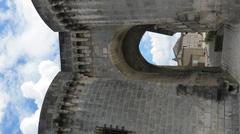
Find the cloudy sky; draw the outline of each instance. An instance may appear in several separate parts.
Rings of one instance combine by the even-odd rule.
[[[40,107],[46,91],[53,78],[59,70],[59,64],[58,34],[50,30],[43,22],[35,10],[30,0],[0,0],[0,134],[33,134],[37,132],[37,127]]]
[[[176,33],[175,35],[171,36],[163,35],[156,33],[150,32],[146,32],[142,38],[140,43],[139,46],[140,51],[143,56],[149,63],[157,65],[165,65],[176,66],[177,64],[178,63],[172,60],[174,58],[174,54],[172,50],[175,44],[180,36],[180,33]]]
[[[47,89],[54,77],[60,70],[59,56],[58,39],[58,34],[49,29],[41,19],[35,10],[30,0],[0,0],[0,134],[36,134],[37,132],[38,122],[40,110]],[[172,37],[166,36],[160,36],[159,34],[147,32],[143,38],[140,45],[140,49],[146,59],[152,64],[167,65],[175,65],[176,63],[170,60],[173,58],[173,54],[171,50],[179,35],[176,35]]]

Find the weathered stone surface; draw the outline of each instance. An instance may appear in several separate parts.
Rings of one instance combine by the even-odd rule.
[[[225,29],[224,42],[221,54],[212,52],[214,56],[212,64],[219,67],[207,68],[161,67],[152,65],[146,62],[140,54],[138,49],[138,45],[143,33],[147,30],[171,35],[175,32],[188,32],[215,31],[225,24],[234,24],[240,21],[239,2],[235,0],[226,1],[220,0],[155,0],[151,1],[141,0],[129,0],[113,1],[105,0],[99,1],[93,0],[89,1],[83,0],[32,0],[41,17],[53,30],[60,32],[59,37],[60,44],[61,66],[62,71],[58,74],[50,86],[43,103],[38,130],[40,134],[74,134],[78,133],[89,134],[95,134],[96,128],[109,127],[117,127],[138,134],[238,134],[240,125],[238,85],[240,74],[238,55],[239,45],[238,36],[240,32],[237,25],[233,31]]]
[[[64,86],[67,81],[60,77],[62,76],[69,81],[69,79],[74,78],[72,74],[68,73],[59,73],[49,90],[45,100],[41,116],[43,122],[40,124],[39,133],[54,133],[59,125],[59,122],[55,123],[50,120],[46,120],[47,118],[65,120],[65,124],[64,129],[69,128],[72,133],[77,132],[87,134],[93,134],[96,127],[104,127],[104,125],[111,126],[109,125],[123,127],[127,130],[135,132],[138,134],[157,134],[161,133],[166,134],[172,133],[173,134],[200,134],[220,134],[228,131],[237,134],[239,121],[238,116],[238,96],[228,96],[223,100],[217,102],[217,96],[211,93],[207,94],[208,98],[187,94],[183,95],[177,94],[177,84],[169,84],[150,82],[137,81],[115,80],[103,78],[99,79],[89,79],[87,84],[83,81],[84,77],[75,81],[85,83],[84,86],[78,84],[74,85],[77,105],[76,110],[66,109],[65,112],[58,108],[62,97],[64,97]],[[198,89],[198,93],[204,93],[206,89],[202,89]],[[217,87],[209,87],[209,93],[213,89]],[[49,121],[46,127],[44,121]],[[59,86],[57,87],[53,87],[54,84]]]
[[[95,0],[89,1],[83,0],[71,0],[67,1],[63,0],[32,0],[35,6],[43,19],[53,30],[58,31],[62,31],[75,30],[89,26],[119,25],[131,25],[154,24],[158,24],[159,26],[164,28],[167,27],[174,30],[178,29],[178,31],[201,31],[216,30],[222,23],[227,22],[232,22],[237,23],[239,18],[239,3],[234,0],[227,1],[221,0],[210,0],[212,1],[204,0],[177,0],[179,1],[171,0],[162,0],[160,1],[156,0],[149,2],[145,0],[140,0],[136,1],[132,0],[111,1],[105,0],[99,1]],[[228,7],[232,7],[230,11]]]

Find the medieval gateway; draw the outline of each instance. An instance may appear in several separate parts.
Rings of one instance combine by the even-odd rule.
[[[48,26],[54,31],[59,32],[59,36],[61,63],[61,70],[51,84],[45,97],[41,112],[38,133],[43,134],[239,134],[240,120],[240,98],[239,93],[240,72],[239,49],[235,49],[240,43],[232,41],[240,36],[230,37],[229,33],[233,33],[240,21],[240,0],[32,0],[37,11]],[[193,63],[188,66],[158,66],[150,64],[145,60],[139,51],[139,42],[146,31],[165,34],[170,36],[177,32],[186,33],[206,33],[206,39],[209,44],[209,61],[208,66],[204,66],[205,52],[201,56],[201,65],[193,58],[186,61]],[[176,60],[185,64],[180,58]],[[226,37],[230,38],[230,41],[226,41]],[[178,50],[176,58],[180,55]],[[191,51],[191,55],[196,54]]]

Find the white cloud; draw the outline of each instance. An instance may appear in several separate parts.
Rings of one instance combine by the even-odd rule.
[[[20,128],[23,133],[24,134],[37,134],[38,126],[39,119],[40,113],[40,109],[38,109],[34,114],[29,117],[23,119],[20,125]]]
[[[174,46],[177,39],[178,37],[179,39],[179,35],[169,36],[164,35],[150,32],[148,32],[151,38],[151,43],[152,47],[151,51],[152,57],[153,62],[157,65],[176,65],[176,62],[172,60],[174,58],[173,54],[172,49]]]
[[[23,134],[36,134],[37,132],[39,117],[40,111],[43,101],[45,95],[48,88],[56,74],[60,71],[59,67],[54,62],[48,61],[42,61],[39,66],[39,73],[41,77],[38,82],[34,83],[33,81],[29,81],[22,84],[21,89],[24,96],[28,98],[34,99],[38,107],[38,109],[34,114],[29,117],[25,118],[21,121],[21,123],[20,127]]]
[[[37,70],[39,63],[39,61],[35,61],[31,60],[33,61],[29,61],[25,64],[19,65],[17,70],[18,70],[19,75],[24,76],[23,79],[23,81],[35,80],[39,78],[39,75],[35,73],[39,70]]]
[[[37,60],[41,59],[46,58],[47,55],[50,54],[53,48],[53,44],[57,42],[58,38],[57,37],[57,33],[55,33],[50,29],[48,27],[42,20],[36,11],[30,0],[25,0],[23,1],[17,0],[15,1],[11,1],[16,4],[16,14],[12,13],[15,9],[11,8],[6,12],[10,12],[7,14],[5,14],[4,18],[9,20],[10,21],[15,24],[16,23],[17,27],[18,28],[14,29],[14,32],[10,30],[6,31],[0,38],[1,45],[0,54],[0,70],[4,70],[5,69],[13,66],[16,62],[19,57],[25,56],[29,58],[29,60]]]
[[[6,0],[8,8],[7,10],[0,10],[0,18],[1,22],[8,21],[7,25],[2,29],[0,37],[0,73],[4,74],[4,82],[0,81],[0,122],[4,115],[4,111],[6,110],[7,103],[11,102],[17,111],[10,111],[13,112],[17,112],[21,121],[21,130],[26,134],[31,134],[36,133],[37,129],[39,114],[43,99],[48,87],[51,82],[53,78],[59,70],[58,64],[50,61],[46,61],[55,52],[58,41],[58,34],[53,32],[43,21],[38,14],[35,9],[31,1],[32,0]],[[25,109],[23,105],[23,96],[29,98],[35,99],[35,103],[36,103],[39,109],[32,115],[26,118],[24,118],[29,111],[24,111]],[[25,63],[18,64],[22,57]],[[20,87],[22,81],[29,81],[22,84],[21,89],[15,87]],[[55,57],[51,57],[56,63],[57,56]],[[10,95],[13,99],[9,99]],[[18,93],[22,91],[22,94]],[[7,76],[9,74],[10,78]],[[5,84],[8,83],[9,85]]]
[[[9,97],[6,93],[1,90],[0,91],[0,122],[1,124],[4,113],[6,107],[9,101]]]
[[[0,10],[0,18],[1,22],[11,19],[12,19],[13,14],[14,14],[13,10]],[[6,6],[8,7],[12,7],[13,5],[13,1],[9,0],[7,1],[6,2]],[[3,2],[3,0],[0,0],[0,2]]]

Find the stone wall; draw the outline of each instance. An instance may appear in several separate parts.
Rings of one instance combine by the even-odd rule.
[[[171,84],[157,83],[138,81],[131,81],[108,79],[88,79],[87,77],[77,76],[70,73],[59,73],[53,82],[45,98],[42,112],[41,113],[41,122],[39,128],[39,133],[46,134],[53,134],[63,132],[75,134],[77,133],[94,134],[96,127],[112,126],[120,128],[124,127],[125,130],[131,131],[137,134],[191,134],[235,134],[239,133],[238,126],[239,126],[238,111],[238,98],[234,95],[225,96],[226,99],[218,100],[215,90],[219,87],[207,87],[207,90],[202,87],[193,87],[189,90],[196,90],[190,94],[186,94],[178,90],[177,89],[178,84]],[[70,90],[72,86],[75,90]]]
[[[133,25],[152,24],[156,24],[160,27],[174,30],[179,31],[184,31],[188,32],[193,31],[205,31],[217,29],[228,17],[229,13],[222,9],[222,0],[213,0],[209,1],[205,0],[177,0],[179,1],[171,0],[160,0],[162,1],[155,0],[150,2],[145,0],[141,0],[135,1],[131,0],[113,1],[104,0],[100,1],[92,0],[94,1],[86,1],[74,0],[70,1],[60,0],[33,0],[34,4],[41,16],[45,21],[53,30],[60,31],[72,30],[76,31],[79,29],[84,28],[88,26],[92,27],[93,26],[118,25]]]
[[[222,64],[223,68],[227,71],[239,82],[240,82],[240,64],[239,60],[240,54],[239,55],[240,47],[240,43],[239,45],[240,39],[240,26],[239,24],[237,25],[225,27],[224,33],[224,41],[222,59]],[[236,112],[235,116],[239,118],[240,121],[240,117],[238,114],[240,113],[240,109]],[[235,107],[240,107],[240,101],[238,101],[238,104],[235,103]],[[240,100],[240,96],[239,94],[237,99]],[[240,128],[240,122],[238,125],[238,128]]]
[[[139,134],[172,134],[211,134],[238,133],[239,120],[238,116],[239,104],[238,97],[229,93],[225,84],[218,81],[222,79],[232,81],[225,73],[216,71],[213,73],[201,71],[192,71],[191,77],[184,78],[182,74],[175,77],[169,78],[162,82],[162,75],[159,71],[144,74],[140,77],[133,80],[126,80],[122,74],[110,60],[111,55],[109,50],[111,35],[116,32],[115,27],[97,27],[88,32],[83,31],[68,33],[60,33],[60,43],[62,71],[56,77],[49,88],[43,104],[39,126],[39,134],[72,133],[94,134],[96,127],[101,127],[108,126],[117,127]],[[92,55],[84,54],[80,61],[74,61],[83,53],[76,54],[75,51],[82,48],[88,48]],[[81,64],[86,58],[91,60],[91,66],[87,64],[82,65],[81,68],[74,68],[76,65]],[[91,70],[88,72],[80,72],[79,69],[85,68]],[[86,39],[91,39],[91,44],[80,36],[89,37]],[[73,45],[78,42],[82,42],[80,46]]]
[[[181,0],[177,1],[173,0],[154,0],[150,2],[145,0],[140,0],[136,1],[132,0],[112,1],[106,0],[98,1],[94,0],[90,1],[81,0],[33,0],[34,5],[42,18],[54,31],[59,31],[61,63],[62,72],[58,74],[50,86],[45,98],[42,109],[38,130],[40,134],[74,134],[78,133],[89,134],[94,134],[96,127],[117,127],[139,134],[239,134],[239,109],[238,84],[228,73],[229,71],[239,83],[238,68],[238,49],[231,50],[239,45],[234,40],[237,35],[229,33],[230,45],[224,45],[223,60],[223,65],[224,71],[220,68],[176,68],[160,67],[147,64],[137,55],[138,40],[140,37],[138,32],[131,34],[125,38],[128,30],[137,25],[145,26],[149,26],[154,29],[161,29],[168,30],[172,32],[179,31],[191,32],[192,31],[202,31],[217,30],[221,25],[229,20],[234,21],[233,13],[239,14],[236,4],[231,9],[225,6],[230,5],[220,0]],[[239,4],[236,0],[230,2]],[[136,38],[130,39],[131,36]]]

